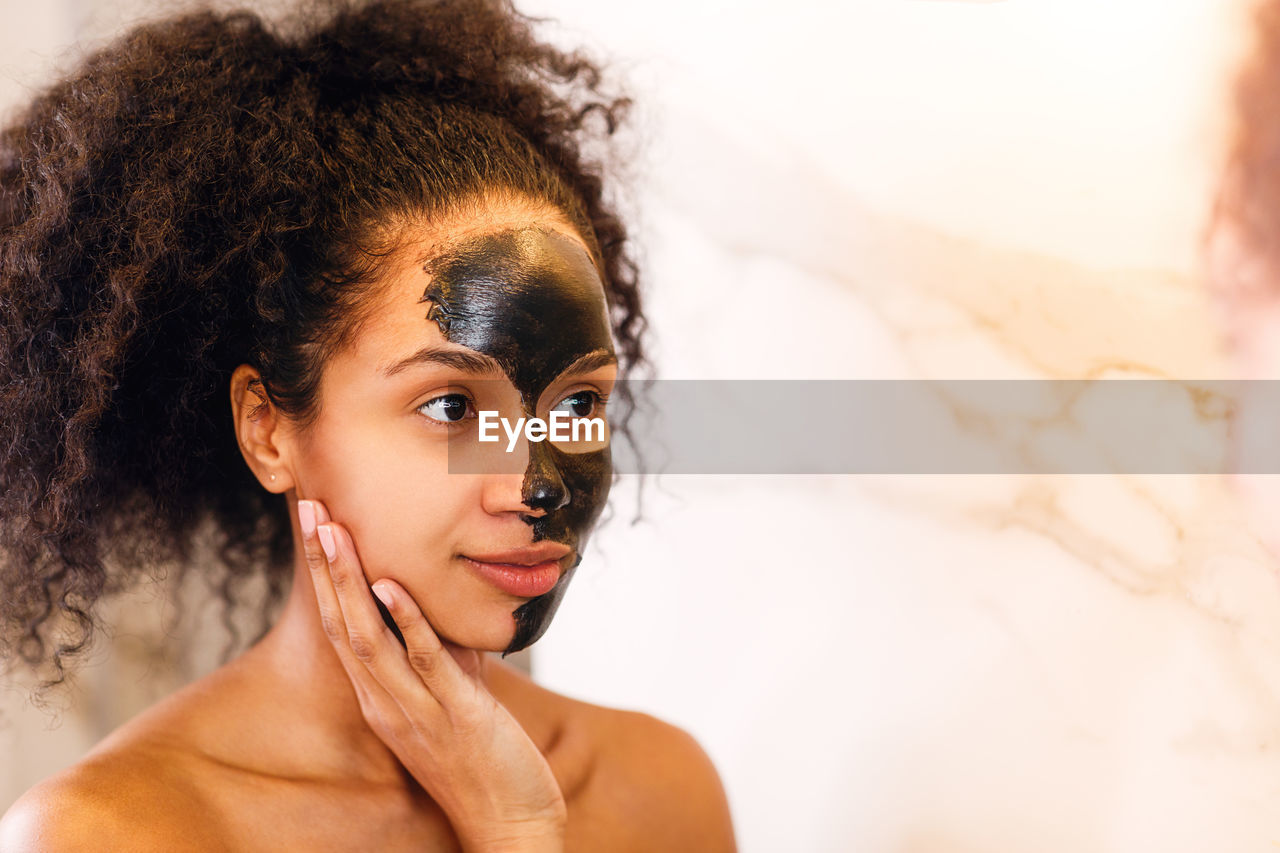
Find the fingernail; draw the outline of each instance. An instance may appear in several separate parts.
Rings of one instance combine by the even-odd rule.
[[[316,519],[314,507],[310,501],[304,500],[300,500],[297,505],[300,527],[303,535],[309,537],[316,531]]]
[[[322,548],[327,558],[331,561],[336,557],[336,548],[333,533],[329,526],[325,525],[317,528],[318,537]]]
[[[389,588],[384,584],[375,583],[372,587],[373,592],[382,603],[389,611],[393,606],[393,597]]]

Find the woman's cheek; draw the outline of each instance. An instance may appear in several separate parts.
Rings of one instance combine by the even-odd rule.
[[[403,517],[411,513],[414,471],[402,453],[397,453],[394,445],[382,437],[350,429],[330,428],[318,431],[304,462],[301,496],[317,499],[324,503],[332,519],[346,527],[354,539],[362,561],[374,560],[379,543],[391,545],[388,535],[402,528]]]

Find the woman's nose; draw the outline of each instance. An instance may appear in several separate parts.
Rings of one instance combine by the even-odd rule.
[[[524,504],[533,510],[545,514],[557,510],[568,504],[571,496],[545,442],[541,443],[531,443],[529,465],[525,473],[521,493]]]

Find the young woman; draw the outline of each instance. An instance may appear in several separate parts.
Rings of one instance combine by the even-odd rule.
[[[194,13],[137,29],[36,99],[0,142],[0,511],[5,653],[57,677],[94,632],[93,603],[148,570],[187,566],[204,545],[232,581],[261,572],[288,595],[272,630],[246,653],[123,726],[78,764],[29,791],[0,822],[0,850],[733,850],[726,798],[713,766],[688,734],[648,716],[586,705],[542,689],[489,653],[524,649],[543,633],[577,567],[612,480],[607,440],[497,442],[478,442],[477,416],[600,418],[619,371],[643,361],[641,305],[621,223],[603,199],[601,173],[582,149],[612,131],[626,103],[602,95],[595,66],[535,40],[526,21],[500,0],[392,0],[312,10],[275,29],[251,14]]]

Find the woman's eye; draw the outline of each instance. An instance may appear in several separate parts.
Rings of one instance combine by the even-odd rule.
[[[604,402],[603,398],[598,392],[583,390],[570,395],[562,400],[557,406],[553,407],[552,411],[564,411],[574,417],[590,417],[596,414],[596,408]]]
[[[469,399],[465,394],[455,393],[434,398],[421,405],[418,410],[432,420],[447,424],[460,422],[472,413]]]

